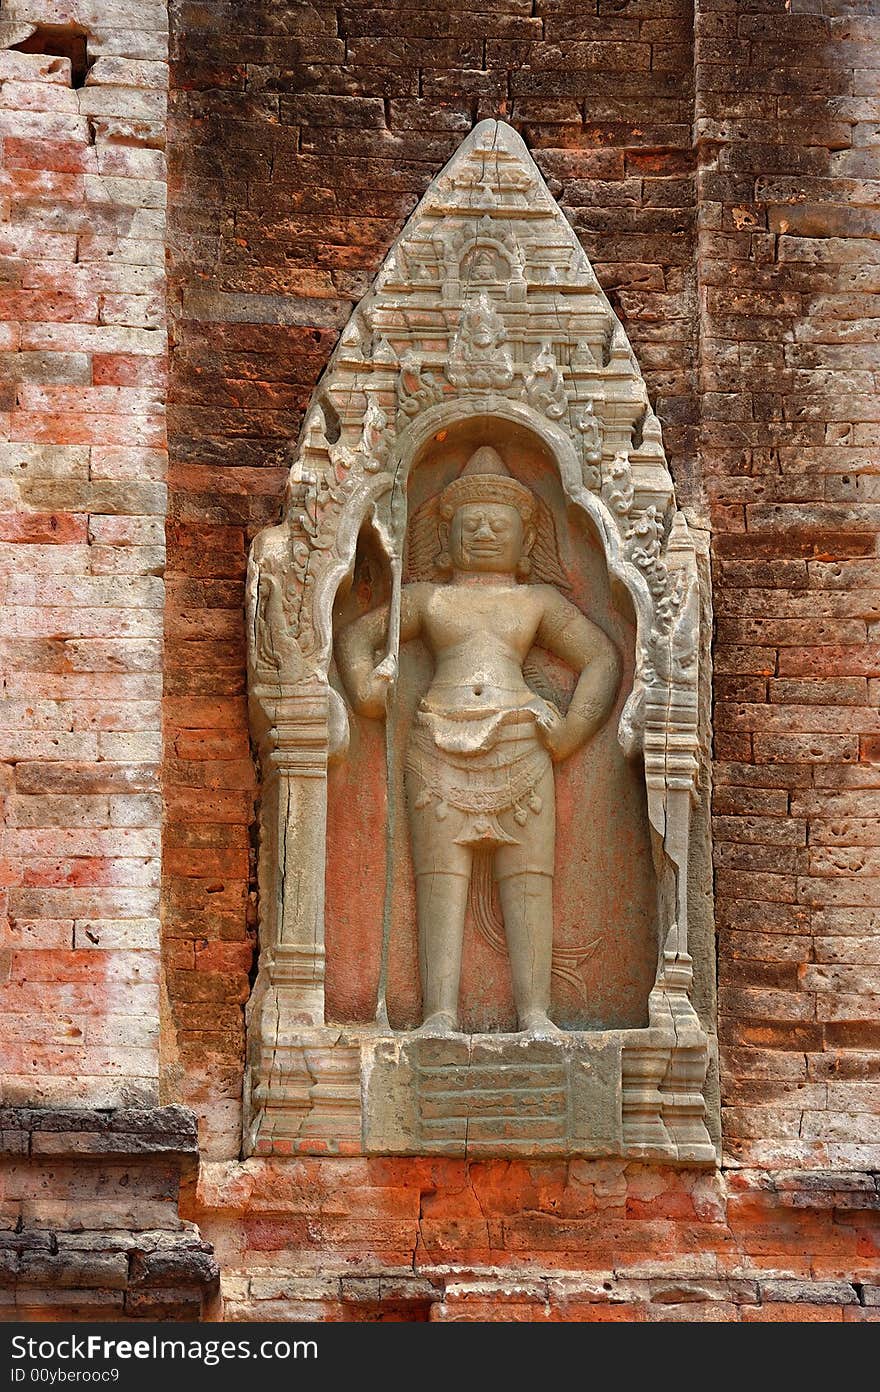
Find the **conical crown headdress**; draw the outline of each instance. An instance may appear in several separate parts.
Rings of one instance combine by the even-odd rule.
[[[535,500],[532,493],[512,476],[497,450],[490,446],[481,446],[472,454],[459,475],[442,492],[439,503],[440,513],[445,520],[450,520],[457,509],[465,503],[485,501],[500,503],[515,508],[522,518],[524,525],[528,525],[532,520],[535,508]]]

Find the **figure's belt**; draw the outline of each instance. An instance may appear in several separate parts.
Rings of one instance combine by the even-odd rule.
[[[472,755],[490,750],[500,742],[534,740],[537,711],[533,704],[500,710],[472,709],[445,709],[433,707],[423,700],[416,714],[413,729],[427,730],[437,748],[451,754]]]
[[[444,808],[450,806],[467,813],[495,814],[513,809],[518,822],[523,823],[528,811],[539,812],[542,804],[535,790],[550,765],[550,756],[537,737],[534,711],[520,710],[495,714],[495,725],[478,733],[483,737],[479,742],[449,745],[455,726],[467,725],[455,716],[443,717],[434,712],[419,711],[413,723],[406,759],[407,769],[420,778],[421,786],[415,805],[420,808],[435,800],[437,814],[442,817]],[[507,718],[499,724],[498,716]]]

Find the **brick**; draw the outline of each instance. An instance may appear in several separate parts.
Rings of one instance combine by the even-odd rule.
[[[4,732],[17,736],[16,790],[7,801],[8,834],[21,869],[9,895],[18,937],[41,950],[26,952],[30,975],[47,991],[75,983],[74,919],[56,912],[61,900],[87,923],[115,923],[150,895],[159,844],[157,815],[129,826],[116,820],[109,793],[141,785],[156,773],[112,764],[113,741],[137,738],[143,749],[121,744],[119,753],[158,756],[158,689],[116,684],[125,668],[158,670],[158,650],[144,663],[126,643],[121,607],[143,610],[162,601],[153,573],[161,556],[132,556],[119,574],[105,550],[103,574],[91,572],[89,513],[99,527],[101,513],[161,512],[165,497],[144,493],[142,459],[132,454],[127,469],[121,455],[104,483],[100,458],[89,459],[89,443],[117,436],[125,412],[135,435],[157,432],[161,427],[138,417],[146,412],[160,423],[164,404],[150,382],[93,380],[91,354],[95,347],[155,355],[163,337],[124,338],[112,325],[100,326],[96,295],[105,293],[109,318],[121,296],[162,293],[161,274],[127,263],[125,244],[153,235],[160,246],[164,228],[150,211],[117,217],[107,200],[139,188],[127,202],[156,202],[149,180],[165,176],[155,149],[116,159],[103,145],[97,153],[81,113],[102,98],[72,89],[69,60],[7,51],[2,56],[3,106],[19,105],[6,149],[8,184],[18,197],[18,219],[3,232],[2,254],[23,258],[18,281],[4,305],[28,326],[8,348],[23,350],[1,360],[0,376],[17,382],[11,433],[20,443],[4,445],[20,508],[3,519],[3,541],[32,560],[13,566],[9,629],[19,636],[3,710]],[[123,1078],[127,1067],[136,1090],[157,1072],[156,1032],[129,1037],[119,1027],[119,1056],[97,1050],[81,1028],[62,1048],[21,1059],[23,1073],[32,1075],[35,1062],[70,1079],[81,1065],[77,1096],[106,1097],[101,1068]],[[122,52],[94,63],[89,84],[113,84],[116,107],[141,110],[152,101],[139,88],[164,81],[160,51],[136,62]],[[105,252],[119,253],[120,266],[84,270],[77,236],[85,228],[102,238]],[[116,940],[142,949],[145,963],[156,960],[156,943],[148,934]],[[102,979],[113,984],[120,959],[109,950]],[[55,636],[27,639],[28,628],[52,622]],[[105,687],[79,673],[108,671]],[[86,213],[82,200],[92,192],[102,201]],[[43,1278],[70,1285],[61,1268]],[[23,959],[13,950],[13,975]],[[95,127],[99,145],[109,130]],[[118,20],[125,7],[110,6]],[[57,634],[70,632],[70,646]]]
[[[283,16],[184,3],[176,17],[169,227],[164,226],[166,6],[78,5],[93,61],[85,88],[72,89],[68,60],[2,49],[0,127],[14,219],[0,226],[0,256],[11,260],[8,306],[22,313],[0,336],[0,385],[13,452],[4,454],[0,563],[16,607],[4,645],[6,717],[18,740],[6,795],[8,850],[20,866],[4,948],[16,967],[42,959],[8,997],[14,1095],[71,1104],[156,1086],[157,994],[125,978],[133,958],[156,962],[159,901],[150,866],[161,821],[156,680],[165,682],[165,1081],[200,1110],[207,1162],[190,1212],[223,1233],[227,1318],[417,1318],[825,1321],[870,1314],[873,1216],[846,1204],[839,1171],[880,1163],[869,1127],[877,1082],[877,764],[876,372],[876,24],[862,17],[790,13],[782,39],[777,16],[715,8],[693,16],[676,0],[600,1],[593,16],[565,0],[503,0],[473,11],[451,2],[289,7]],[[255,790],[244,708],[241,590],[246,539],[280,508],[289,443],[353,302],[363,294],[414,201],[478,114],[508,114],[522,129],[625,320],[663,424],[681,503],[712,523],[716,622],[714,792],[726,1178],[636,1166],[372,1161],[239,1168],[243,1011],[253,927],[247,850]],[[23,1293],[25,1311],[194,1317],[179,1283],[197,1268],[147,1243],[125,1258],[156,1288],[93,1290],[64,1284],[63,1237],[36,1273],[59,1289]],[[74,1178],[58,1173],[41,1220],[61,1219]],[[167,243],[174,333],[167,386],[164,280]],[[172,397],[172,466],[165,484],[163,402]],[[568,1287],[545,1278],[548,1256],[577,1275]],[[471,1246],[491,1276],[460,1273]],[[64,8],[41,5],[38,23],[69,22]],[[160,591],[167,503],[169,586]],[[76,1217],[107,1222],[98,1199]]]

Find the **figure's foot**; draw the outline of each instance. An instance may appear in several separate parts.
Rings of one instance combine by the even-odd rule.
[[[426,1018],[416,1032],[420,1037],[435,1038],[444,1038],[456,1033],[458,1025],[457,1018],[449,1012],[439,1011],[432,1014]]]
[[[532,1039],[543,1040],[552,1040],[561,1037],[563,1032],[550,1018],[544,1010],[536,1009],[525,1012],[520,1021],[520,1030]]]

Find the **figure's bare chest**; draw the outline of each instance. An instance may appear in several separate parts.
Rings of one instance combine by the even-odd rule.
[[[424,620],[424,632],[430,646],[435,652],[473,642],[505,647],[524,654],[532,644],[540,618],[540,609],[528,586],[451,586],[439,588],[429,600]]]

